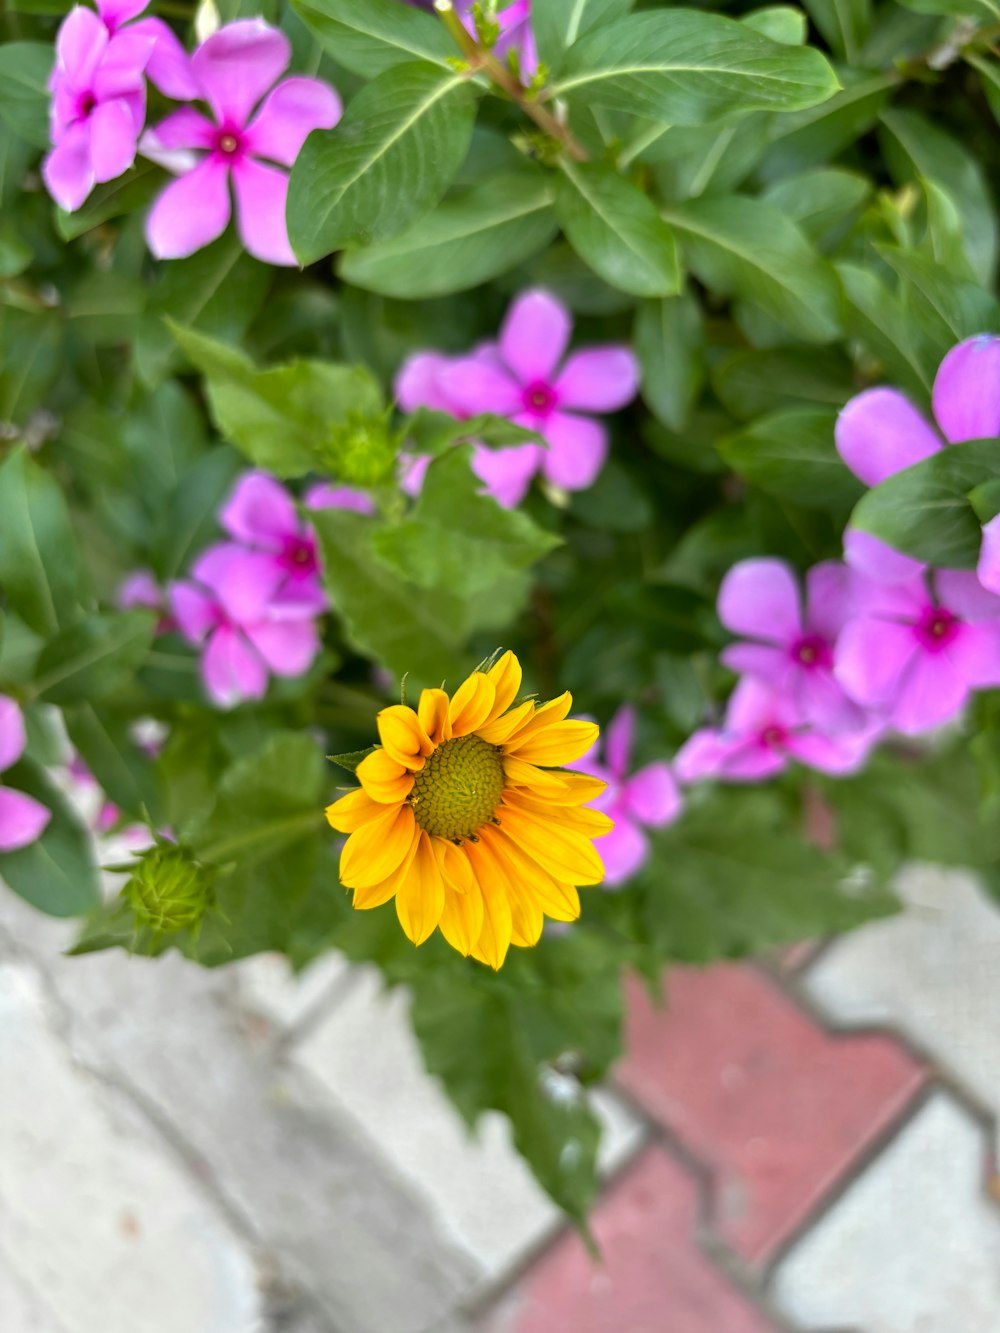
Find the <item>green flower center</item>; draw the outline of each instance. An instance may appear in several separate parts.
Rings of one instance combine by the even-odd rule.
[[[473,837],[478,829],[492,820],[503,793],[504,781],[501,750],[474,735],[447,740],[436,749],[416,775],[409,799],[417,822],[429,834],[457,841]]]

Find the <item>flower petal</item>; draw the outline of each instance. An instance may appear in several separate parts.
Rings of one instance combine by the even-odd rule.
[[[442,934],[451,947],[467,958],[472,952],[482,933],[484,921],[484,900],[478,884],[474,879],[469,890],[464,893],[455,892],[446,882],[444,905],[438,925]],[[450,845],[435,839],[436,850]],[[460,857],[465,855],[457,849],[452,848]],[[441,873],[447,878],[444,868]]]
[[[142,140],[142,148],[151,147],[157,150],[194,149],[207,151],[213,148],[217,134],[217,127],[201,113],[190,107],[183,107],[176,110],[147,131]]]
[[[1000,597],[983,585],[976,572],[963,570],[942,569],[935,572],[933,583],[940,602],[961,619],[971,622],[994,620],[1000,618]]]
[[[854,572],[867,578],[886,583],[901,583],[913,580],[926,567],[923,563],[896,550],[869,533],[848,527],[843,537],[845,561]]]
[[[962,625],[956,638],[945,651],[960,675],[971,688],[996,688],[1000,683],[1000,626],[995,622]]]
[[[946,652],[931,653],[923,652],[914,655],[893,696],[890,716],[891,724],[905,734],[918,734],[941,725],[955,717],[966,703],[969,691],[967,682]]]
[[[501,885],[510,907],[512,928],[511,942],[520,947],[533,947],[541,936],[544,922],[543,912],[534,894],[534,876],[527,879],[517,873],[511,864],[502,854],[499,843],[490,835],[495,830],[485,829],[481,831],[479,846],[473,845],[471,859],[478,876],[487,877]]]
[[[148,7],[149,0],[97,0],[97,11],[109,30],[114,30],[130,20],[135,18]]]
[[[888,477],[939,451],[943,445],[924,417],[899,390],[880,387],[865,391],[849,401],[838,417],[835,430],[836,447],[848,467],[867,485],[874,486]]]
[[[920,655],[919,645],[911,626],[871,616],[862,616],[846,625],[837,646],[834,675],[850,697],[869,707],[879,707],[890,703],[901,687],[902,679],[914,657]]]
[[[135,158],[137,142],[137,128],[134,123],[130,109],[123,99],[117,98],[100,104],[94,110],[90,118],[91,142],[91,160],[95,180],[100,183],[114,179],[129,169]]]
[[[192,577],[212,593],[231,619],[240,624],[255,624],[266,616],[269,605],[284,577],[284,572],[271,556],[251,551],[234,543],[220,543],[209,548],[198,557],[191,570]]]
[[[719,618],[730,631],[777,644],[788,644],[802,633],[802,620],[798,582],[788,565],[779,559],[750,559],[739,562],[728,571],[721,584],[717,606]]]
[[[413,777],[405,767],[393,759],[382,748],[377,748],[357,765],[355,773],[363,788],[374,801],[384,804],[398,805],[406,800],[413,786]]]
[[[244,626],[243,632],[263,659],[271,672],[281,677],[293,678],[301,675],[308,670],[320,651],[320,641],[317,627],[313,621],[305,619],[287,619],[283,620],[268,620]]]
[[[361,788],[355,788],[325,808],[325,814],[328,822],[336,830],[343,833],[351,833],[385,812],[385,806],[375,801]]]
[[[639,383],[639,370],[636,358],[629,348],[622,346],[608,346],[591,348],[571,354],[553,386],[559,402],[567,407],[584,411],[611,412],[619,410],[635,398]]]
[[[0,695],[0,772],[4,771],[19,760],[26,746],[26,731],[22,712],[18,704],[8,696]]]
[[[867,758],[873,740],[872,733],[829,737],[815,730],[791,734],[787,742],[788,753],[799,762],[817,770],[833,774],[847,774],[857,771]]]
[[[170,606],[182,634],[193,644],[201,644],[206,636],[220,624],[221,611],[216,601],[195,585],[184,580],[169,584],[168,597]]]
[[[522,388],[505,368],[471,356],[448,361],[438,371],[437,384],[446,401],[454,405],[460,418],[483,413],[493,413],[509,417],[520,411],[522,404]]]
[[[452,727],[450,717],[450,702],[447,693],[442,689],[422,689],[418,705],[418,720],[432,742],[437,746],[452,737]]]
[[[243,128],[255,106],[289,65],[291,46],[285,34],[260,19],[246,19],[226,24],[201,44],[191,57],[191,66],[202,93],[220,121],[234,128]]]
[[[720,661],[734,673],[752,675],[777,687],[783,686],[793,665],[786,647],[743,641],[738,641],[726,646],[719,654]]]
[[[516,733],[520,731],[537,710],[533,700],[528,700],[493,721],[484,724],[477,729],[477,736],[491,744],[503,745]]]
[[[435,747],[413,709],[404,705],[393,705],[380,711],[376,719],[381,742],[388,755],[413,772],[423,767],[426,757],[433,753]]]
[[[624,786],[624,799],[628,811],[643,823],[655,827],[666,825],[676,818],[680,811],[681,799],[679,788],[670,767],[664,762],[658,761],[645,766],[629,778]],[[602,857],[607,842],[602,842]]]
[[[410,852],[419,833],[410,805],[404,804],[398,807],[386,806],[385,812],[368,821],[350,835],[341,853],[340,868],[341,881],[347,886],[356,888],[378,884],[396,871]]]
[[[599,729],[595,723],[581,720],[568,720],[555,723],[524,738],[516,737],[507,747],[509,752],[528,763],[549,767],[559,767],[571,763],[586,751],[598,737]]]
[[[629,704],[620,708],[605,730],[604,751],[606,761],[611,773],[618,777],[624,777],[628,769],[634,736],[636,717],[635,711]]]
[[[333,486],[327,483],[316,483],[305,493],[304,504],[307,509],[320,510],[332,508],[355,512],[366,515],[373,515],[377,512],[375,503],[365,491],[351,486]]]
[[[495,687],[489,677],[483,672],[473,671],[456,691],[450,703],[450,718],[452,735],[456,737],[476,732],[493,715],[495,699]]]
[[[286,219],[288,174],[245,157],[231,168],[236,197],[238,231],[249,254],[266,263],[291,267],[299,264],[289,242]]]
[[[980,581],[988,591],[1000,595],[1000,513],[983,527],[981,549],[976,572]]]
[[[451,365],[451,358],[432,352],[421,352],[412,356],[405,361],[396,376],[394,389],[399,407],[405,412],[412,412],[421,407],[456,415],[461,415],[457,406],[446,394],[440,383],[442,372]]]
[[[444,907],[445,893],[441,871],[429,837],[422,829],[417,836],[416,850],[408,871],[397,888],[395,898],[397,916],[405,933],[417,947],[428,938],[439,924]]]
[[[932,400],[935,417],[945,438],[952,443],[991,438],[1000,435],[1000,337],[982,334],[965,340],[951,349],[940,364],[934,383]]]
[[[626,818],[618,818],[615,822],[615,828],[601,843],[601,855],[605,868],[605,885],[617,886],[631,877],[642,865],[648,853],[648,840],[636,823]]]
[[[825,561],[811,567],[805,575],[806,591],[805,629],[820,635],[832,644],[855,609],[856,577],[850,568],[838,561]]]
[[[575,886],[555,878],[542,870],[538,863],[509,836],[503,828],[485,830],[498,854],[509,866],[515,875],[528,886],[544,913],[556,921],[575,921],[580,915],[579,895]]]
[[[480,445],[476,446],[471,463],[472,471],[485,483],[485,492],[504,508],[516,508],[524,498],[533,478],[539,469],[545,451],[539,445],[529,444],[495,449]]]
[[[504,805],[501,816],[502,827],[510,838],[523,848],[525,852],[555,879],[577,885],[595,884],[600,882],[604,873],[601,858],[587,835],[560,826],[556,819],[540,819],[535,815]]]
[[[146,73],[151,82],[166,96],[178,100],[193,100],[200,96],[199,87],[191,66],[191,58],[173,30],[160,19],[151,16],[131,25],[131,31],[138,32],[153,39],[153,49],[146,66]]]
[[[141,130],[145,117],[145,93],[144,72],[154,48],[154,40],[133,27],[111,37],[93,77],[92,92],[98,103],[121,97],[131,97],[136,113],[134,127],[136,135]]]
[[[0,787],[0,852],[14,851],[37,840],[51,819],[51,812],[43,805],[30,795],[10,788]]]
[[[73,88],[82,91],[90,86],[97,68],[110,40],[109,33],[100,18],[89,8],[79,5],[70,10],[60,27],[55,40],[56,60],[50,87],[61,78],[67,79]]]
[[[293,166],[306,138],[314,129],[329,129],[336,125],[342,114],[342,103],[334,89],[319,79],[295,76],[284,80],[269,93],[256,116],[249,124],[244,136],[245,149],[254,156],[267,158],[287,167]]]
[[[300,536],[300,521],[293,501],[287,490],[269,474],[257,470],[243,474],[218,513],[219,522],[233,539],[267,551],[281,551],[287,538],[296,539]]]
[[[545,422],[542,433],[550,448],[541,452],[541,469],[546,478],[555,485],[571,491],[585,489],[594,483],[604,464],[608,448],[607,430],[602,424],[587,417],[557,411]]]
[[[42,174],[48,192],[59,206],[67,212],[73,212],[80,208],[94,187],[95,179],[90,150],[90,128],[88,122],[76,122],[66,130],[55,147],[45,158],[42,165]]]
[[[210,637],[201,657],[201,674],[206,689],[211,699],[222,708],[230,708],[242,701],[262,698],[266,693],[268,682],[267,670],[262,660],[237,629],[222,625]]]
[[[536,381],[549,381],[563,356],[572,331],[572,319],[564,305],[546,291],[538,289],[526,292],[517,298],[508,309],[500,331],[499,346],[503,359],[524,386]]]
[[[522,670],[519,660],[512,651],[507,650],[486,673],[494,688],[494,703],[488,721],[492,721],[506,711],[514,701],[520,689],[522,681]]]
[[[410,872],[419,843],[419,837],[414,837],[408,851],[395,871],[385,879],[373,885],[358,887],[353,890],[352,905],[356,910],[367,910],[383,905],[394,897]]]
[[[231,208],[228,185],[229,166],[209,155],[192,170],[170,183],[158,197],[146,221],[146,238],[153,256],[162,259],[182,258],[194,253],[219,237],[225,230],[230,218]]]

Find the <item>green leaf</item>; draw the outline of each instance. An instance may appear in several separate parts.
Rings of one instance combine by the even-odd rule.
[[[559,539],[538,527],[527,515],[516,509],[502,508],[492,497],[481,495],[482,484],[471,470],[472,447],[458,446],[431,462],[419,499],[410,516],[398,524],[382,527],[372,536],[375,552],[399,571],[400,575],[427,589],[467,598],[488,593],[491,587],[513,572],[524,570],[559,544]]]
[[[240,470],[240,458],[232,449],[217,445],[185,470],[174,489],[165,499],[159,520],[151,535],[151,564],[162,583],[181,575],[193,557],[219,535],[218,510]],[[163,668],[183,677],[193,663],[186,652],[182,661]],[[163,656],[164,641],[159,639],[155,656]]]
[[[808,507],[848,509],[858,498],[864,488],[841,460],[834,443],[835,410],[819,408],[793,408],[766,416],[718,443],[719,452],[737,473],[779,499]]]
[[[493,178],[445,202],[401,235],[387,242],[342,254],[338,263],[338,274],[346,281],[386,296],[413,299],[441,296],[479,286],[514,267],[547,245],[558,229],[552,210],[553,187],[541,172],[522,172]]]
[[[796,175],[782,178],[763,193],[762,198],[779,209],[800,227],[810,241],[821,249],[828,249],[842,239],[873,194],[873,184],[865,176],[840,168],[815,169]]]
[[[323,550],[324,577],[335,611],[343,620],[349,642],[360,652],[371,654],[397,676],[408,672],[424,683],[439,683],[443,678],[458,679],[466,662],[461,650],[469,617],[460,599],[445,591],[430,593],[401,578],[397,571],[379,559],[373,547],[374,521],[346,512],[318,511],[312,516]]]
[[[167,317],[188,328],[225,342],[239,342],[263,304],[272,280],[273,269],[247,255],[238,236],[230,234],[188,258],[162,264],[148,297],[145,316],[140,324],[135,349],[137,370],[147,385],[154,386],[182,362],[168,328]]]
[[[839,293],[835,273],[810,245],[802,231],[776,208],[760,200],[737,195],[701,199],[668,208],[664,215],[679,235],[685,259],[695,275],[713,291],[746,300],[808,342],[830,342],[839,332]]]
[[[596,29],[579,40],[568,52],[560,76],[549,89],[549,97],[562,97],[674,124],[697,125],[735,110],[793,111],[821,103],[838,91],[837,76],[816,50],[779,45],[726,17],[679,9],[647,12],[619,19],[612,27]]]
[[[33,631],[48,636],[75,617],[79,603],[86,593],[85,575],[65,500],[58,484],[35,463],[24,448],[17,448],[0,466],[0,582],[13,609]]]
[[[294,0],[295,8],[333,58],[346,68],[367,78],[373,78],[402,63],[422,60],[448,68],[448,60],[457,54],[454,44],[441,23],[416,9],[400,5],[396,0],[312,0]]]
[[[556,179],[555,214],[577,254],[610,284],[633,295],[656,297],[674,296],[680,289],[681,278],[674,235],[648,196],[615,171],[597,164],[574,163],[565,158],[560,161],[561,173]]]
[[[149,161],[138,160],[134,168],[124,175],[104,184],[98,185],[79,209],[71,214],[57,208],[55,219],[56,228],[63,240],[70,241],[111,219],[146,208],[163,184],[161,169]],[[177,265],[172,263],[164,272],[173,272]],[[179,261],[183,269],[185,261]]]
[[[786,45],[803,45],[807,39],[807,25],[805,16],[801,10],[790,5],[775,4],[754,10],[741,16],[740,21],[747,27],[767,37],[771,40]]]
[[[900,0],[908,9],[921,14],[952,16],[968,20],[973,19],[989,22],[996,22],[1000,17],[1000,7],[995,0]]]
[[[999,244],[996,208],[980,162],[958,139],[915,111],[894,109],[883,111],[880,117],[884,130],[880,136],[887,163],[897,183],[907,183],[922,177],[937,183],[954,202],[962,218],[966,253],[975,274],[982,283],[990,286],[996,271]]]
[[[842,58],[852,65],[858,64],[861,50],[867,39],[871,25],[871,0],[804,0],[806,10],[825,41],[838,57]]]
[[[845,324],[848,333],[859,340],[878,358],[888,375],[902,387],[914,390],[919,394],[929,392],[938,363],[926,361],[915,341],[915,332],[896,295],[871,269],[847,263],[838,263],[837,270],[845,297]]]
[[[632,10],[633,0],[533,0],[531,11],[531,24],[540,59],[552,73],[557,73],[561,68],[566,50],[592,29],[617,22]]]
[[[995,120],[1000,124],[1000,65],[995,61],[990,61],[984,58],[981,54],[968,50],[963,53],[965,61],[979,72],[982,90]]]
[[[712,384],[716,395],[725,408],[737,418],[749,420],[781,408],[818,404],[840,408],[855,391],[851,365],[843,355],[830,350],[820,358],[807,349],[788,348],[768,350],[748,349],[734,353],[712,367]]]
[[[45,405],[63,366],[64,319],[59,311],[50,311],[29,313],[0,304],[0,421],[26,425],[36,409]]]
[[[73,704],[112,695],[122,688],[144,660],[152,642],[157,619],[155,614],[143,610],[87,616],[61,631],[44,646],[37,662],[35,688],[41,700],[62,705]]]
[[[705,381],[705,361],[703,319],[699,302],[690,292],[658,301],[644,301],[637,310],[634,331],[634,345],[641,369],[643,399],[655,416],[674,431],[682,431]]]
[[[759,169],[763,180],[774,180],[787,174],[830,161],[854,143],[874,125],[880,111],[893,89],[900,83],[901,77],[895,70],[876,74],[846,69],[839,71],[845,88],[820,105],[787,116],[775,117],[771,124],[772,145]]]
[[[0,877],[12,890],[41,911],[56,917],[67,917],[85,913],[100,901],[100,885],[89,832],[82,826],[66,800],[50,780],[42,767],[29,758],[25,758],[3,773],[4,784],[27,793],[45,805],[53,815],[38,841],[16,851],[0,853]]]
[[[0,117],[21,137],[39,147],[47,147],[49,143],[48,115],[50,98],[47,85],[54,61],[53,49],[50,44],[24,41],[0,44]]]
[[[350,418],[379,418],[383,410],[380,389],[365,367],[315,361],[294,361],[286,365],[260,369],[241,351],[170,322],[171,331],[188,358],[204,376],[213,418],[220,432],[235,444],[255,465],[286,478],[331,466],[338,430],[345,429]]]
[[[851,525],[873,534],[899,551],[934,565],[952,568],[974,568],[978,559],[982,526],[970,498],[971,491],[1000,475],[1000,440],[979,440],[951,446],[890,477],[864,495],[852,514]]]
[[[163,792],[154,765],[132,739],[124,719],[103,708],[95,708],[90,702],[81,702],[64,709],[63,716],[70,739],[109,799],[127,813],[158,823],[164,816]]]
[[[975,284],[958,280],[947,268],[920,254],[894,246],[877,245],[876,250],[900,276],[902,305],[910,330],[910,337],[916,343],[926,364],[936,366],[953,345],[967,337],[986,332],[1000,332],[1000,305],[992,295]]]
[[[824,853],[804,841],[777,790],[718,788],[696,794],[679,822],[653,837],[653,853],[636,886],[641,920],[649,941],[662,957],[679,962],[703,963],[725,956],[737,957],[854,926],[894,910],[897,902],[882,888],[850,891],[845,881],[849,866],[844,858]]]
[[[331,762],[336,764],[346,771],[354,774],[359,764],[376,750],[374,745],[361,750],[335,755],[328,755],[327,759]]]
[[[468,150],[475,116],[475,100],[467,76],[426,64],[414,63],[393,67],[367,85],[349,105],[339,125],[331,131],[313,131],[292,169],[287,208],[290,242],[302,262],[306,264],[351,244],[365,245],[401,234],[414,220],[434,207],[457,173]]]

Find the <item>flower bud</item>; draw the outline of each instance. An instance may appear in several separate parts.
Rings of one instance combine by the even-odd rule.
[[[350,414],[344,423],[334,429],[329,444],[329,469],[345,482],[363,487],[375,485],[385,480],[394,467],[397,452],[396,443],[385,419],[381,417],[364,417],[358,414]]]
[[[199,864],[183,849],[172,846],[157,845],[145,853],[122,890],[122,896],[132,907],[138,926],[151,928],[157,933],[168,933],[199,926],[208,910],[215,904],[214,870]]]

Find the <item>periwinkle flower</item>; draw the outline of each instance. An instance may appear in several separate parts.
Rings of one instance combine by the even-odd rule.
[[[255,471],[242,475],[219,512],[219,523],[233,539],[267,558],[274,581],[273,600],[312,615],[323,613],[329,606],[319,578],[319,562],[315,533],[300,517],[291,496],[283,486],[267,473]]]
[[[256,18],[229,23],[210,36],[191,56],[190,66],[198,98],[209,104],[214,120],[189,107],[179,109],[145,133],[139,146],[143,154],[165,165],[178,176],[160,195],[147,218],[146,234],[151,251],[159,258],[180,258],[191,254],[215,240],[225,229],[231,217],[230,180],[235,193],[238,231],[248,252],[267,264],[297,265],[288,237],[285,214],[288,185],[287,169],[293,165],[310,131],[334,126],[341,116],[341,99],[328,84],[313,78],[295,76],[276,83],[289,64],[292,49],[284,33]]]
[[[50,822],[51,812],[32,796],[16,789],[0,785],[0,852],[8,852],[20,849],[37,840]],[[19,705],[12,699],[0,694],[0,774],[11,767],[21,758],[26,746],[26,734],[24,720]]]

